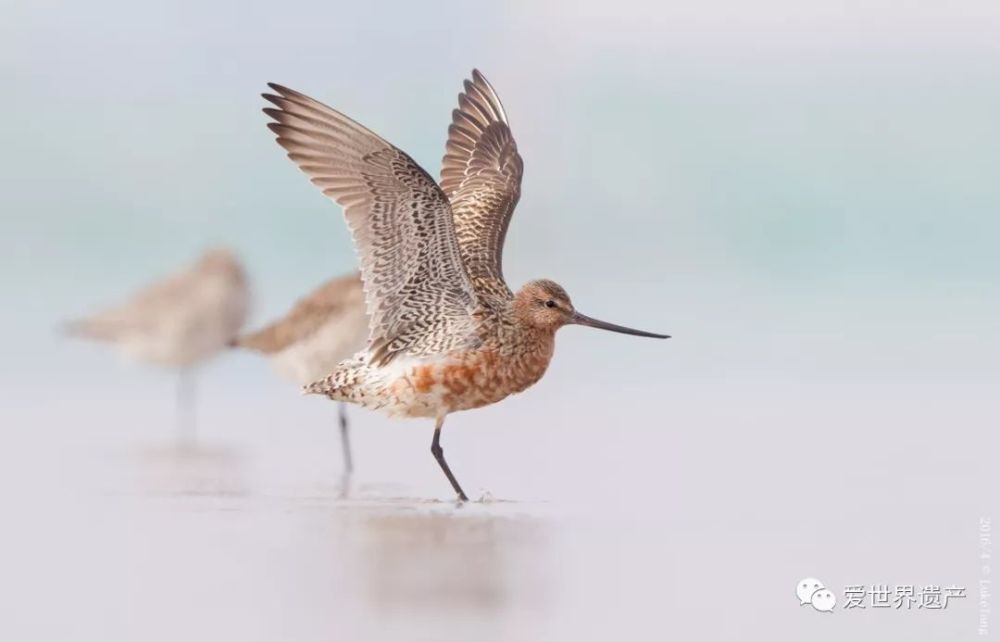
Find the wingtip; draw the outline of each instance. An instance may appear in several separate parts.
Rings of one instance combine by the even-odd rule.
[[[494,90],[492,85],[483,73],[477,69],[473,69],[473,80],[475,85],[486,88],[490,92],[495,94],[495,90]]]
[[[278,95],[268,94],[261,94],[264,98],[272,102],[275,101],[271,99],[286,100],[293,100],[297,97],[303,96],[300,93],[285,86],[278,83],[268,82],[267,86]]]

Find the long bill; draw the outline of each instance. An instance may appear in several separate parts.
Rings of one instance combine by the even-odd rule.
[[[592,327],[635,336],[665,339],[670,338],[670,335],[657,334],[634,329],[610,323],[592,318],[574,311],[570,323]]]

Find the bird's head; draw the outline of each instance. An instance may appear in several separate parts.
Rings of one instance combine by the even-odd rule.
[[[572,324],[588,326],[631,335],[655,338],[669,338],[669,335],[656,334],[633,329],[594,319],[577,312],[564,288],[551,280],[539,279],[527,283],[515,294],[514,305],[515,313],[520,320],[531,327],[552,332],[566,325]]]
[[[236,255],[228,249],[220,247],[213,247],[204,252],[198,260],[198,269],[204,272],[215,274],[237,281],[243,281],[245,278],[244,270],[240,261]]]

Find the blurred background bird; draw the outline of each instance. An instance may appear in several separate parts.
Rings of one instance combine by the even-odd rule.
[[[108,343],[126,357],[137,361],[178,371],[177,402],[177,445],[194,445],[196,438],[194,369],[229,345],[245,323],[249,305],[249,288],[245,271],[239,259],[228,249],[214,248],[204,253],[195,263],[146,287],[121,304],[67,324],[65,329],[69,335]]]
[[[276,371],[282,376],[303,386],[323,378],[333,372],[339,362],[349,357],[364,347],[368,336],[368,319],[365,306],[365,297],[359,272],[329,280],[301,299],[283,316],[260,330],[239,337],[233,342],[234,346],[255,351],[269,358]],[[339,420],[342,444],[344,473],[348,476],[354,468],[349,439],[346,404],[341,402],[339,406]]]

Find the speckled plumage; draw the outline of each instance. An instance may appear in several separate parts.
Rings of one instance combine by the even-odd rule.
[[[275,84],[265,98],[277,107],[264,110],[274,121],[269,126],[288,155],[326,195],[342,206],[359,255],[370,320],[369,345],[304,390],[400,416],[437,419],[432,451],[460,498],[466,497],[444,460],[438,438],[446,414],[488,405],[531,386],[542,377],[553,354],[555,332],[564,325],[574,323],[645,336],[657,336],[591,319],[576,312],[563,288],[548,280],[531,281],[514,295],[502,276],[502,250],[510,219],[519,198],[523,165],[505,112],[494,89],[475,69],[452,115],[440,186],[405,153],[340,113],[300,93]]]
[[[276,122],[269,125],[289,155],[323,192],[343,206],[360,256],[371,322],[369,347],[306,390],[404,416],[436,416],[492,403],[539,380],[552,351],[545,341],[523,342],[532,356],[511,360],[499,354],[512,354],[509,337],[518,335],[510,313],[513,295],[501,276],[502,247],[511,214],[519,196],[522,164],[503,109],[493,89],[479,72],[475,70],[453,113],[440,186],[406,154],[343,115],[300,93],[272,84],[279,95],[264,95],[281,109],[265,109]],[[468,386],[447,385],[457,368],[471,378]],[[435,383],[414,386],[412,377]],[[479,374],[485,368],[497,368],[497,373]],[[523,373],[519,369],[530,362],[533,366]]]
[[[539,330],[524,331],[518,327],[512,318],[503,318],[499,321],[481,324],[482,337],[476,348],[430,357],[401,356],[385,366],[371,364],[364,352],[343,363],[329,376],[306,387],[306,392],[322,394],[395,416],[436,418],[456,411],[472,409],[495,403],[512,394],[523,391],[539,380],[547,368],[554,350],[554,332]]]
[[[370,321],[369,350],[374,361],[385,364],[398,354],[430,355],[443,353],[463,347],[475,328],[470,315],[474,307],[474,294],[461,262],[448,200],[430,176],[404,153],[341,114],[297,92],[274,85],[280,96],[264,95],[279,108],[265,110],[276,122],[269,125],[288,154],[326,195],[342,205],[359,255]]]
[[[520,196],[523,162],[518,152],[505,112],[495,91],[478,71],[473,71],[473,78],[464,82],[465,91],[459,95],[459,108],[454,110],[441,171],[441,188],[450,201],[462,261],[480,302],[502,311],[513,296],[502,275],[502,251],[511,216]]]

